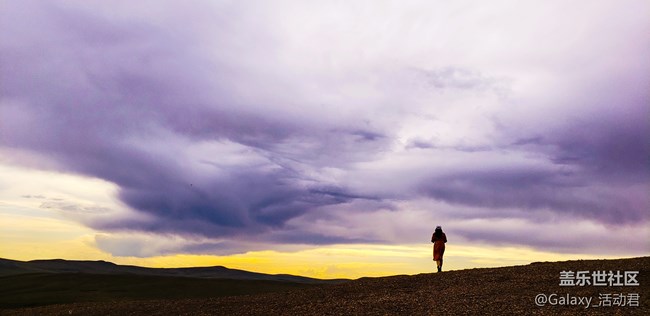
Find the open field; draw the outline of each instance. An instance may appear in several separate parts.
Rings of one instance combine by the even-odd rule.
[[[628,259],[606,260],[586,260],[559,262],[544,262],[521,266],[473,269],[434,273],[361,279],[334,285],[321,285],[271,293],[221,297],[209,294],[213,289],[195,289],[200,296],[183,299],[161,297],[153,300],[130,300],[143,298],[134,296],[123,300],[52,305],[33,308],[7,309],[0,311],[4,315],[67,315],[72,314],[95,315],[251,315],[381,315],[389,314],[416,315],[434,314],[447,315],[517,314],[560,315],[586,314],[591,315],[650,315],[650,257]],[[560,271],[615,271],[638,271],[638,286],[560,286]],[[562,306],[537,306],[534,298],[539,294],[591,298],[590,305]],[[638,294],[638,306],[601,306],[607,297],[628,297]],[[161,284],[158,293],[165,293]]]
[[[42,274],[33,274],[14,275],[0,278],[0,308],[21,307],[80,302],[93,302],[156,299],[209,298],[247,294],[252,294],[284,291],[314,286],[309,284],[278,281],[255,280],[215,279],[129,275],[81,274],[72,273],[60,274]]]

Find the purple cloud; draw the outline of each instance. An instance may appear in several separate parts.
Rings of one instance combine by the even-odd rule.
[[[226,4],[199,2],[187,7],[171,2],[108,5],[99,3],[22,1],[5,5],[0,15],[0,150],[18,149],[34,153],[61,171],[102,178],[119,186],[118,199],[142,216],[79,218],[90,227],[107,232],[144,232],[210,239],[157,251],[247,250],[285,244],[322,244],[356,242],[414,242],[414,234],[393,234],[395,229],[416,221],[406,203],[440,202],[458,210],[458,219],[521,219],[541,225],[546,215],[619,227],[648,224],[650,174],[649,73],[647,31],[650,27],[643,3],[541,4],[534,8],[501,3],[489,7],[459,8],[447,3],[413,3],[393,8],[324,3]],[[459,222],[457,232],[469,240],[503,241],[545,247],[544,238],[472,232]],[[142,242],[103,239],[96,244],[115,253],[141,253]],[[74,213],[95,209],[65,201],[44,206]],[[402,223],[388,215],[377,216],[385,222],[362,219],[366,214],[404,214]],[[583,247],[586,243],[567,241],[567,250]],[[581,29],[574,26],[576,15],[583,19]],[[452,211],[443,218],[453,221]]]

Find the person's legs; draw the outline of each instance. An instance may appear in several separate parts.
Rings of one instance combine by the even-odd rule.
[[[441,260],[436,260],[437,270],[439,272],[441,272],[441,268],[442,264]]]
[[[443,271],[442,270],[443,260],[442,256],[439,261],[439,272]]]

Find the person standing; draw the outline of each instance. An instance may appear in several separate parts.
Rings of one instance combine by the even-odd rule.
[[[433,248],[433,260],[436,261],[437,267],[437,271],[440,272],[442,271],[443,259],[445,248],[445,244],[447,241],[446,234],[442,230],[441,226],[437,226],[431,238],[431,242],[434,243]]]

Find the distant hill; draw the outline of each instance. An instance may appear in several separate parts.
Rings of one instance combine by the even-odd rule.
[[[575,315],[650,315],[650,257],[609,260],[583,260],[533,263],[528,265],[496,268],[483,268],[424,274],[361,279],[333,285],[308,286],[288,291],[250,295],[222,297],[213,296],[178,299],[167,298],[152,300],[110,300],[19,309],[4,309],[0,314],[7,315],[63,315],[71,314],[94,315],[316,315]],[[560,271],[638,271],[638,286],[581,286],[563,287],[559,285]],[[559,297],[583,297],[592,299],[590,307],[584,305],[570,306],[537,306],[534,301],[539,294],[555,294]],[[620,296],[631,297],[637,295],[638,306],[613,306],[601,305],[609,296],[609,303],[615,302],[615,294],[621,304]]]
[[[202,267],[180,268],[150,268],[126,265],[118,265],[110,262],[102,261],[83,261],[56,259],[48,260],[20,261],[0,258],[0,276],[7,276],[30,273],[73,273],[127,275],[152,276],[184,277],[199,278],[222,279],[279,281],[288,282],[310,284],[333,284],[348,281],[344,279],[335,279],[327,280],[284,274],[266,274],[234,269],[230,269],[222,266]]]
[[[308,288],[321,285],[336,284],[348,281],[344,279],[326,280],[283,274],[266,274],[226,268],[222,266],[185,268],[149,268],[116,264],[104,261],[45,260],[21,261],[5,259],[0,260],[0,309],[55,304],[86,302],[145,300],[158,299],[208,298],[266,293]]]

